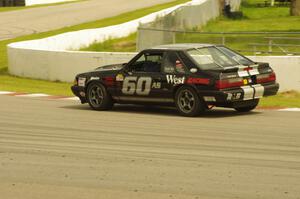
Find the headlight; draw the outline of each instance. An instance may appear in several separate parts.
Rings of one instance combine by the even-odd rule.
[[[79,77],[78,80],[78,86],[83,87],[85,87],[85,85],[87,78],[85,77]]]

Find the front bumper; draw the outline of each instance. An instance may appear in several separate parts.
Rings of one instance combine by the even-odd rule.
[[[229,89],[218,91],[214,91],[200,92],[200,95],[203,96],[204,101],[209,105],[212,105],[224,107],[241,107],[250,105],[255,101],[263,97],[269,96],[276,95],[279,89],[279,84],[277,83],[272,83],[270,84],[265,84],[263,85],[259,84],[244,86],[239,88]]]
[[[80,100],[82,104],[86,103],[87,102],[86,98],[85,89],[84,87],[80,87],[80,86],[75,85],[71,87],[71,89],[74,95],[78,97],[79,97]]]

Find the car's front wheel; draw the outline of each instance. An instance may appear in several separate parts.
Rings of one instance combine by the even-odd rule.
[[[194,117],[198,115],[202,112],[205,111],[205,108],[201,100],[195,90],[189,87],[184,86],[180,88],[179,88],[176,93],[175,96],[175,102],[177,109],[181,115],[188,117]]]
[[[99,111],[111,109],[113,105],[113,103],[112,99],[110,95],[102,84],[98,82],[93,82],[88,86],[87,91],[87,100],[91,108],[95,110],[99,110]]]
[[[249,112],[255,109],[257,106],[259,102],[259,99],[254,99],[256,100],[252,100],[250,105],[242,107],[239,107],[235,108],[236,111],[241,112]]]

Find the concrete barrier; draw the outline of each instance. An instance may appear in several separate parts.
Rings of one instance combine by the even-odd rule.
[[[209,21],[216,18],[220,15],[220,5],[219,0],[208,0],[206,1],[202,1],[197,4],[187,5],[183,6],[171,13],[163,17],[158,18],[154,21],[150,23],[145,23],[141,25],[138,30],[137,47],[139,51],[150,47],[165,44],[174,43],[176,37],[176,33],[172,32],[164,31],[157,31],[157,29],[166,30],[185,30],[192,29],[196,27],[200,27],[204,25]]]
[[[140,23],[148,23],[155,20],[157,17],[161,17],[166,15],[183,6],[190,5],[199,5],[211,0],[193,0],[193,1],[154,13],[136,20],[125,23],[119,25],[102,28],[67,33],[43,39],[38,40],[13,43],[8,45],[8,50],[9,72],[14,75],[25,77],[48,80],[55,81],[72,82],[75,75],[79,73],[91,70],[102,65],[117,63],[124,63],[131,59],[137,53],[115,53],[93,52],[89,52],[67,51],[70,49],[77,49],[81,47],[89,45],[96,41],[100,42],[110,37],[122,37],[136,31]],[[256,61],[269,62],[275,70],[277,74],[278,80],[281,85],[281,91],[294,89],[300,91],[300,56],[281,56],[253,57],[249,57]]]
[[[107,65],[107,64],[124,63],[128,62],[137,53],[120,53],[98,52],[91,52],[69,51],[56,51],[33,50],[13,49],[9,48],[8,53],[10,54],[9,58],[9,62],[10,66],[9,71],[12,74],[19,76],[53,81],[72,82],[76,74],[88,71],[100,66]],[[30,59],[26,58],[30,56]]]
[[[38,40],[26,41],[9,44],[7,47],[8,51],[9,69],[10,74],[25,77],[50,80],[71,81],[73,77],[76,73],[85,71],[93,67],[107,63],[105,62],[95,62],[95,60],[91,60],[91,56],[97,55],[97,53],[83,52],[69,51],[70,49],[75,50],[89,45],[95,42],[102,42],[110,38],[118,38],[127,36],[132,33],[136,32],[138,27],[142,24],[153,22],[158,18],[161,18],[185,6],[198,6],[205,5],[209,2],[215,2],[218,0],[192,0],[192,1],[159,11],[148,15],[138,19],[117,25],[95,29],[89,29],[66,33]],[[117,57],[114,62],[118,62],[120,61]],[[207,14],[212,10],[206,9]],[[113,57],[115,58],[115,53]]]
[[[192,0],[192,1],[159,11],[140,18],[135,20],[116,25],[101,28],[93,29],[89,29],[65,33],[50,37],[42,39],[36,40],[26,41],[14,43],[8,45],[9,48],[29,49],[42,50],[53,51],[76,50],[90,45],[95,42],[102,42],[110,38],[119,38],[127,36],[132,33],[136,32],[140,24],[149,23],[153,21],[157,18],[163,17],[184,6],[189,5],[198,5],[203,3],[207,1],[216,1],[214,0]]]
[[[300,56],[249,56],[249,58],[255,61],[260,62],[268,62],[270,65],[275,71],[277,76],[277,80],[280,84],[280,91],[295,90],[300,91]]]
[[[127,62],[137,54],[135,53],[120,53],[98,52],[59,51],[27,50],[19,49],[8,49],[9,53],[10,73],[20,76],[54,81],[72,82],[76,74],[88,71],[100,66],[108,64],[123,63]],[[260,62],[268,62],[274,69],[277,75],[277,79],[280,84],[280,91],[293,90],[300,91],[300,56],[249,56],[250,59]]]

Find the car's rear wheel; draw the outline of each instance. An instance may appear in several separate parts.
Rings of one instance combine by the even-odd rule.
[[[202,102],[195,90],[189,87],[184,86],[180,88],[179,88],[176,93],[175,96],[175,102],[177,109],[181,115],[188,117],[194,117],[198,115],[202,112],[205,111],[205,107]]]
[[[110,95],[102,84],[98,82],[93,82],[88,86],[87,91],[87,100],[89,104],[92,109],[102,111],[111,109],[113,105],[113,101]]]
[[[249,112],[255,109],[257,106],[259,102],[259,99],[254,99],[256,100],[252,100],[250,104],[251,105],[240,107],[236,107],[235,110],[239,112]]]

